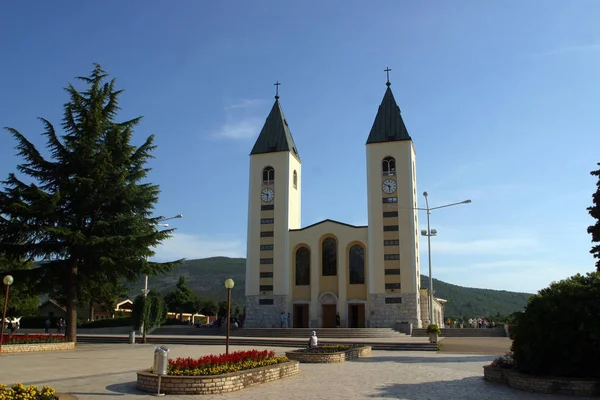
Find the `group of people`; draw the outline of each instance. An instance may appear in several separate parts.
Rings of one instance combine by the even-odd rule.
[[[61,318],[57,321],[56,326],[56,330],[57,334],[61,334],[65,333],[66,323],[66,321],[62,318]],[[51,323],[51,321],[49,317],[45,322],[44,329],[44,333],[50,333]]]
[[[496,325],[494,321],[490,322],[483,317],[476,318],[469,318],[466,322],[467,327],[474,328],[494,328]],[[462,317],[453,321],[449,318],[447,319],[446,324],[447,327],[452,327],[456,328],[459,327],[461,328],[465,325],[465,321]]]

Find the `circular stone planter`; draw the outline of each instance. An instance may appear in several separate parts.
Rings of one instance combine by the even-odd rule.
[[[166,375],[161,377],[161,393],[170,394],[217,394],[236,391],[252,386],[284,378],[299,374],[299,363],[296,361],[288,361],[288,362],[226,374],[206,376],[174,376]],[[137,388],[143,391],[156,393],[158,389],[158,375],[154,374],[149,371],[139,371],[137,374]]]
[[[560,394],[580,396],[596,396],[600,395],[600,379],[569,378],[551,377],[546,377],[523,374],[511,369],[505,369],[489,366],[484,366],[484,379],[491,382],[501,383],[518,390],[532,392],[550,394]]]
[[[340,363],[357,358],[369,356],[372,350],[371,346],[365,346],[361,347],[357,347],[349,350],[331,353],[313,353],[301,350],[297,350],[285,353],[288,359],[297,361],[301,363]]]

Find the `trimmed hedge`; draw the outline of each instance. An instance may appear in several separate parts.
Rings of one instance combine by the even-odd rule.
[[[133,326],[133,321],[131,317],[121,317],[123,318],[106,319],[87,322],[81,324],[77,327],[84,329],[103,328],[116,327]]]
[[[516,368],[521,372],[540,376],[588,378],[600,378],[600,368],[596,365],[600,359],[600,272],[594,272],[583,275],[578,274],[562,281],[552,283],[548,288],[540,290],[538,294],[531,297],[525,310],[518,320],[518,324],[511,327],[514,338],[512,347]]]

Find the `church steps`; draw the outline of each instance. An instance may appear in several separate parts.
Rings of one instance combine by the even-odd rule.
[[[207,337],[197,338],[186,336],[162,336],[148,335],[147,342],[151,344],[205,345],[214,346],[225,345],[225,337],[205,338]],[[358,340],[351,343],[371,346],[373,350],[400,351],[437,351],[437,345],[424,342],[389,343],[365,340]],[[281,347],[298,348],[305,347],[305,343],[292,338],[288,339],[262,339],[252,338],[230,337],[230,346],[251,346],[257,348],[266,347]],[[104,343],[115,343],[128,344],[128,336],[124,335],[87,335],[78,335],[77,341],[81,344]],[[320,340],[320,344],[336,344],[341,342],[333,340]],[[138,344],[142,338],[136,337]]]
[[[438,336],[445,337],[506,337],[506,333],[503,327],[497,327],[495,328],[447,328],[441,329],[441,334]],[[415,328],[412,332],[412,337],[427,337],[428,335],[426,329],[420,328]]]
[[[243,328],[231,332],[229,335],[239,337],[269,337],[292,338],[305,338],[309,337],[312,331],[316,331],[319,338],[391,338],[404,336],[405,335],[390,328]]]

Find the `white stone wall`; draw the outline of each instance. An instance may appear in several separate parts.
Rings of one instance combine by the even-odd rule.
[[[285,312],[287,317],[288,307],[288,296],[283,295],[267,296],[260,296],[250,295],[246,297],[246,312],[244,324],[244,327],[251,328],[280,328],[280,316],[281,312]],[[274,305],[259,305],[259,299],[274,299]]]
[[[418,295],[415,293],[403,293],[401,294],[371,294],[369,297],[370,300],[369,305],[370,315],[367,316],[368,322],[368,327],[373,328],[394,328],[397,323],[405,322],[412,323],[414,328],[421,327],[421,321],[419,317],[418,302]],[[385,304],[385,298],[398,298],[402,298],[402,303]]]

